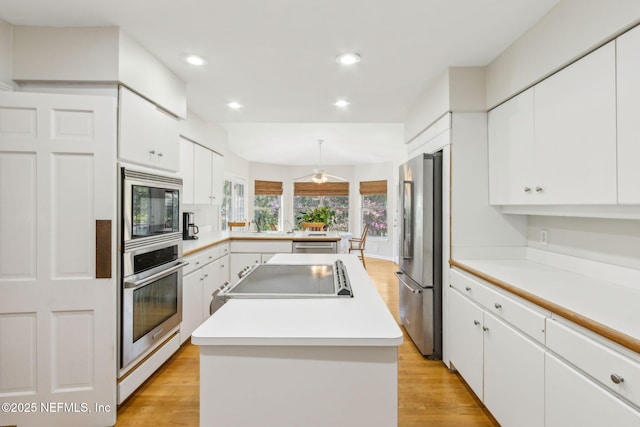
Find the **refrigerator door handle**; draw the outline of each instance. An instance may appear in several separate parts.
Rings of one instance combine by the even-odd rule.
[[[398,279],[401,284],[407,288],[414,294],[421,294],[423,289],[412,286],[408,283],[403,280],[400,276],[404,276],[404,273],[400,272],[394,272],[394,274]]]
[[[413,259],[413,182],[405,180],[401,182],[401,216],[402,214],[401,232],[400,257],[404,259]]]

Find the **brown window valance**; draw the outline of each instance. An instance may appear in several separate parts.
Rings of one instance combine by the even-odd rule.
[[[255,180],[255,184],[254,195],[283,195],[283,186],[282,182],[270,181]]]
[[[387,180],[377,180],[375,181],[364,181],[360,182],[360,195],[373,194],[387,194]]]
[[[327,182],[323,183],[303,182],[294,183],[294,196],[349,196],[349,182]]]

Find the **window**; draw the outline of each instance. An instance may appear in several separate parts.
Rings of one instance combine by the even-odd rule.
[[[221,220],[221,230],[227,230],[227,225],[228,221],[246,221],[246,209],[245,211],[246,201],[245,192],[246,182],[240,178],[225,179],[223,191],[223,199],[220,216]]]
[[[379,181],[364,181],[360,183],[360,192],[362,199],[362,228],[365,224],[369,224],[368,236],[373,237],[386,237],[388,232],[387,217],[387,180],[381,180]]]
[[[282,182],[264,181],[256,180],[254,188],[254,219],[261,224],[261,229],[268,229],[270,228],[281,229],[282,217],[282,209],[281,211],[283,189]]]
[[[294,184],[294,218],[298,218],[303,212],[322,206],[326,206],[336,211],[336,223],[330,225],[331,230],[338,231],[348,231],[349,225],[349,183],[322,183],[322,184],[302,182]]]

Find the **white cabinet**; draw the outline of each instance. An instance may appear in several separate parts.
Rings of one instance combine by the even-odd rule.
[[[545,427],[597,427],[601,426],[634,427],[640,425],[640,412],[613,395],[581,373],[550,353],[547,353],[545,359]]]
[[[640,156],[640,119],[640,26],[620,36],[616,41],[617,53],[617,121],[618,139],[617,143],[618,203],[623,204],[640,204],[640,169],[637,161]]]
[[[182,301],[182,322],[180,328],[180,343],[185,342],[199,325],[210,316],[210,306],[213,291],[229,281],[229,243],[223,243],[186,257],[189,264],[184,271]]]
[[[611,42],[546,79],[527,91],[490,112],[489,128],[490,202],[494,204],[565,205],[597,205],[617,203],[616,164],[616,95],[615,42]]]
[[[474,392],[503,426],[544,426],[544,347],[538,343],[540,337],[527,335],[521,331],[537,329],[542,332],[542,341],[544,341],[544,313],[538,312],[452,269],[448,299],[449,319],[447,336],[449,359]]]
[[[488,148],[489,162],[489,193],[490,203],[498,205],[515,204],[534,204],[534,198],[534,151],[534,109],[533,89],[529,89],[489,112],[488,117],[488,136],[489,144]]]
[[[484,394],[483,401],[498,421],[504,426],[544,426],[544,349],[534,341],[525,336],[509,325],[485,311],[483,324],[484,340]]]
[[[185,204],[194,204],[194,171],[193,167],[194,163],[194,143],[186,139],[180,137],[180,170],[183,183],[182,202]]]
[[[231,254],[230,261],[230,283],[234,284],[238,282],[239,278],[238,274],[247,267],[250,267],[256,264],[265,263],[274,255],[278,253],[292,253],[292,245],[291,240],[271,240],[258,238],[247,240],[236,240],[231,242],[230,249]]]
[[[183,180],[183,201],[187,204],[202,204],[209,205],[214,204],[218,205],[222,204],[224,177],[224,160],[222,156],[200,145],[185,139],[181,138],[180,148],[181,152],[181,164],[180,169]]]
[[[178,121],[175,117],[121,85],[119,93],[119,136],[118,153],[120,160],[151,167],[173,171],[178,171],[180,166],[180,155]]]

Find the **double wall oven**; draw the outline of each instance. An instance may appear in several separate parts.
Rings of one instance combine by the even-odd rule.
[[[182,259],[182,228],[180,210],[182,183],[180,178],[157,175],[121,167],[121,222],[122,232],[121,285],[120,300],[121,316],[120,343],[121,369],[126,369],[178,327],[181,321],[182,269],[186,264]]]

